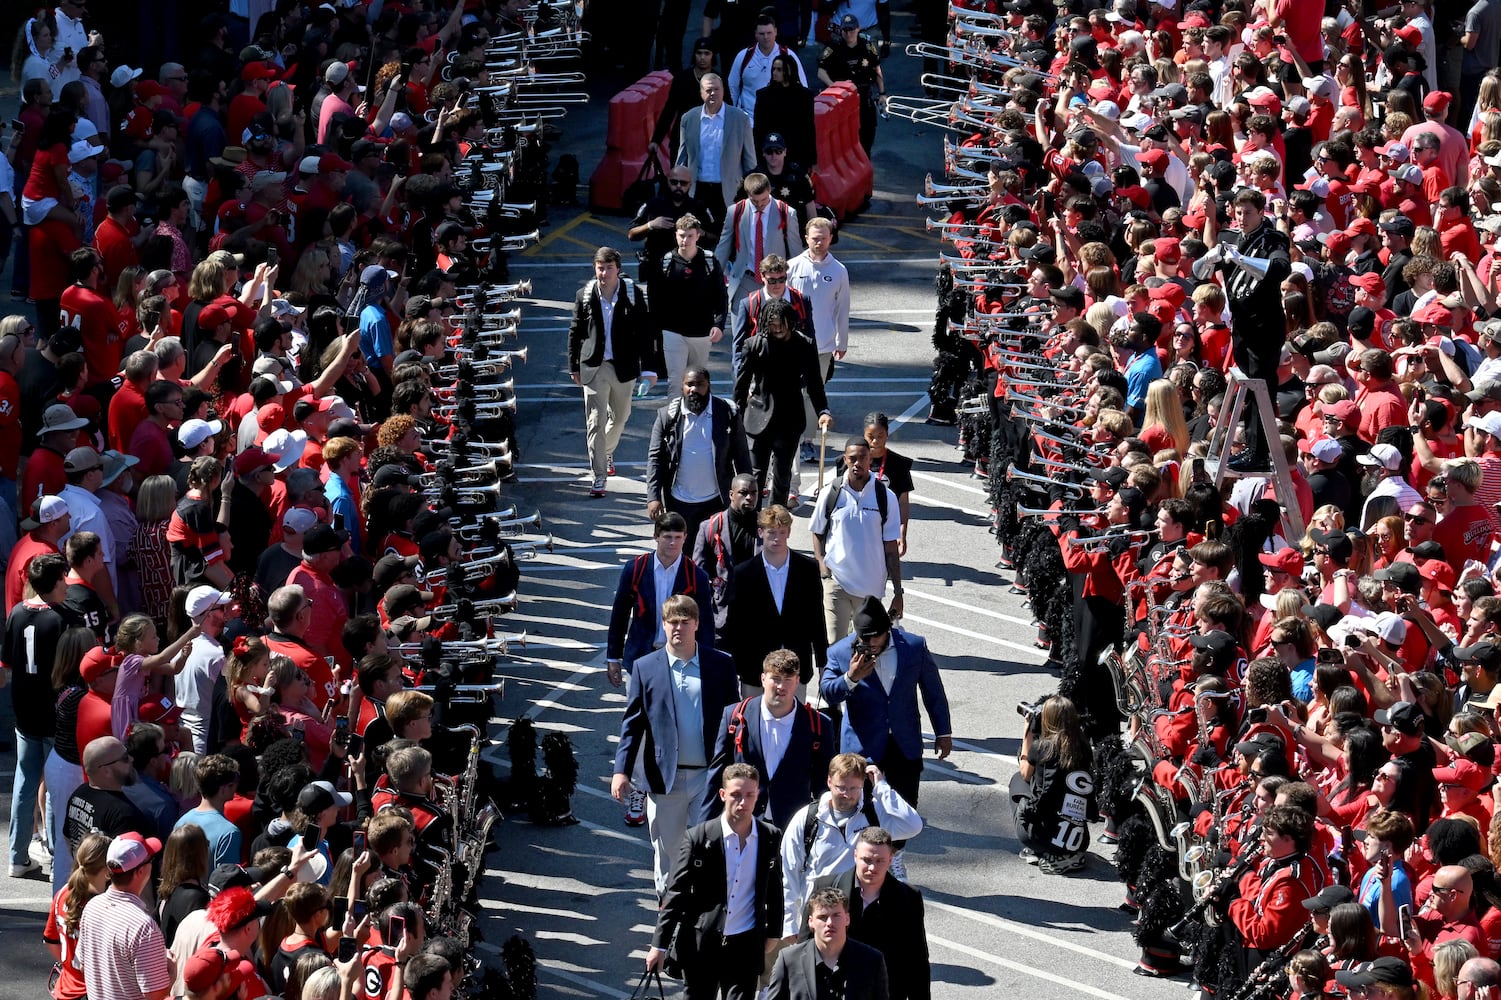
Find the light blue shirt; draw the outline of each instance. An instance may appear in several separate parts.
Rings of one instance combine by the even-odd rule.
[[[1383,933],[1392,937],[1397,937],[1397,928],[1381,928],[1380,911],[1381,884],[1377,871],[1373,868],[1366,873],[1361,883],[1358,901],[1369,911],[1372,920]],[[1408,873],[1403,863],[1399,862],[1393,865],[1392,882],[1392,893],[1395,906],[1399,908],[1404,905],[1412,906],[1412,887]]]
[[[210,851],[210,868],[223,864],[240,864],[243,850],[241,831],[218,811],[193,809],[177,819],[174,829],[193,824],[202,829],[207,838]]]
[[[1314,658],[1308,658],[1291,669],[1291,680],[1294,697],[1306,703],[1312,702],[1312,688],[1316,663]]]
[[[677,731],[678,766],[702,768],[708,764],[704,749],[702,697],[702,683],[697,652],[687,662],[668,655]]]
[[[362,308],[359,319],[360,347],[367,363],[371,368],[381,367],[380,358],[394,356],[394,344],[393,335],[386,315],[379,303],[373,303]]]
[[[1144,412],[1149,385],[1153,381],[1163,377],[1161,366],[1156,350],[1149,346],[1147,350],[1140,352],[1132,359],[1125,372],[1127,382],[1126,403],[1128,409]]]
[[[718,114],[710,115],[706,110],[702,110],[700,121],[700,159],[697,180],[710,183],[719,183],[722,177],[721,158],[726,114],[722,105]]]

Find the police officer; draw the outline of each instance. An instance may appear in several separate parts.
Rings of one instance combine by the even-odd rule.
[[[861,95],[861,118],[860,141],[868,156],[873,145],[878,111],[885,104],[886,90],[877,45],[860,30],[859,18],[853,14],[847,14],[839,21],[839,39],[823,49],[819,62],[818,77],[826,87],[840,81],[851,81]]]
[[[787,146],[784,136],[777,132],[770,132],[762,144],[762,155],[756,170],[765,174],[770,182],[772,197],[785,202],[797,212],[800,228],[805,227],[807,222],[816,211],[815,193],[804,165],[790,160],[787,154]]]

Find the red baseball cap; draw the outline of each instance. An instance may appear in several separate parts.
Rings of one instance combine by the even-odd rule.
[[[1182,254],[1181,243],[1178,238],[1170,237],[1166,238],[1158,238],[1153,241],[1155,259],[1168,263],[1173,263],[1181,261]],[[1182,293],[1182,288],[1174,283],[1170,286],[1178,289]],[[1174,305],[1181,304],[1181,300]]]
[[[1351,225],[1345,230],[1346,235],[1353,237],[1359,235],[1377,236],[1377,228],[1375,222],[1367,217],[1361,216],[1352,221]]]
[[[1287,546],[1275,553],[1260,553],[1258,559],[1263,566],[1273,570],[1295,576],[1301,576],[1305,561],[1303,555],[1297,550]]]
[[[1447,107],[1451,101],[1453,95],[1447,92],[1441,91],[1432,91],[1423,99],[1423,108],[1428,111],[1439,111]]]
[[[1442,588],[1452,590],[1457,582],[1457,575],[1450,564],[1438,559],[1429,559],[1419,564],[1418,568],[1420,577],[1438,584]]]
[[[1358,407],[1353,400],[1345,399],[1323,406],[1323,413],[1327,416],[1332,416],[1346,423],[1350,421],[1358,415],[1359,411]]]
[[[274,79],[279,76],[279,72],[274,65],[263,61],[253,61],[245,65],[241,72],[241,80],[247,82],[260,79]]]
[[[325,153],[318,159],[318,173],[326,173],[338,171],[348,172],[354,169],[354,164],[333,153]]]
[[[1163,284],[1149,289],[1149,300],[1164,301],[1172,305],[1175,309],[1182,306],[1186,300],[1186,294],[1180,284],[1170,281]],[[1157,256],[1161,260],[1161,248],[1165,240],[1159,238],[1155,245],[1159,248]],[[1173,238],[1172,243],[1177,245],[1179,241]],[[1181,257],[1181,246],[1178,251]]]
[[[137,713],[141,721],[163,725],[173,725],[180,719],[184,708],[165,695],[161,695],[141,702]]]
[[[1166,151],[1156,148],[1138,152],[1137,159],[1142,166],[1157,169],[1165,167],[1168,161],[1168,155]]]
[[[92,684],[112,670],[118,669],[124,658],[111,652],[107,647],[96,646],[86,652],[80,664],[80,675],[86,684]]]
[[[1380,274],[1375,272],[1369,272],[1350,276],[1351,284],[1373,294],[1383,291],[1385,286]]]
[[[1415,49],[1419,47],[1422,39],[1421,30],[1417,27],[1409,24],[1395,30],[1394,35],[1405,44]],[[1425,98],[1425,107],[1427,102]]]
[[[1439,299],[1434,298],[1413,314],[1411,318],[1417,322],[1437,325],[1446,327],[1452,325],[1452,315],[1449,309],[1443,305]]]
[[[230,322],[231,317],[227,309],[219,305],[211,303],[200,310],[197,319],[197,324],[200,329],[210,331],[221,324]]]
[[[1458,757],[1448,766],[1434,769],[1433,776],[1440,785],[1458,785],[1477,792],[1485,788],[1490,781],[1491,776],[1489,770],[1466,758]]]

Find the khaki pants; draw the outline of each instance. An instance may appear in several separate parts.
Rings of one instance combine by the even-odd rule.
[[[833,577],[823,580],[824,608],[828,640],[831,645],[852,632],[854,615],[866,601],[866,596],[847,593]]]
[[[605,361],[590,382],[582,385],[586,417],[586,438],[588,458],[594,480],[606,479],[609,458],[616,449],[630,414],[635,381],[621,381],[616,377],[613,362]]]
[[[710,357],[711,344],[708,336],[696,337],[685,337],[677,333],[663,330],[663,347],[667,370],[666,374],[669,400],[673,398],[680,392],[684,373],[688,368],[708,368]]]

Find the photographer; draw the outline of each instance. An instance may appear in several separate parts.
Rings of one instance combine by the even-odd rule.
[[[1012,777],[1011,794],[1016,831],[1022,844],[1021,859],[1051,874],[1062,874],[1083,867],[1089,841],[1088,818],[1093,809],[1095,788],[1091,767],[1092,755],[1073,701],[1060,696],[1051,696],[1039,705],[1019,705],[1019,710],[1028,721],[1019,756],[1019,773]]]

